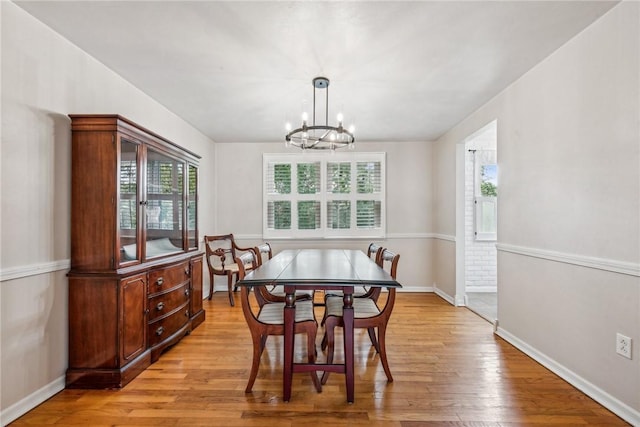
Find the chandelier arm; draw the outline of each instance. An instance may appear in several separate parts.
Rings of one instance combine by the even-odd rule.
[[[328,128],[322,136],[318,138],[318,142],[323,141],[325,137],[326,137],[331,133],[332,129]]]

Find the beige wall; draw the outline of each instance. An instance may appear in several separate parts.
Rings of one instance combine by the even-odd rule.
[[[508,88],[437,141],[434,148],[436,214],[434,218],[434,232],[445,234],[455,233],[455,181],[456,145],[488,122],[497,119],[499,172],[498,241],[498,333],[525,350],[628,419],[640,424],[640,352],[634,347],[632,361],[615,354],[615,332],[623,333],[640,343],[640,71],[640,3],[623,2],[531,70]],[[453,272],[450,266],[434,263],[438,284],[453,297],[455,290]]]
[[[431,170],[432,144],[423,142],[379,143],[357,142],[357,151],[386,152],[387,224],[387,238],[380,242],[401,255],[398,272],[398,279],[408,290],[424,290],[431,287],[434,281],[432,273],[432,191]],[[283,134],[283,144],[249,143],[232,143],[216,144],[216,173],[219,179],[215,190],[218,206],[216,216],[216,231],[222,234],[232,232],[237,236],[242,244],[251,245],[261,241],[262,229],[262,154],[286,152],[302,154],[298,148],[285,148]],[[296,247],[338,247],[364,249],[369,245],[370,240],[308,240],[302,241],[271,240],[274,250]],[[216,287],[225,288],[225,284],[216,280]]]
[[[0,404],[2,424],[64,387],[64,376],[67,365],[67,271],[69,266],[70,170],[70,113],[115,113],[120,114],[201,155],[203,165],[213,164],[213,143],[185,122],[10,2],[1,1],[2,100],[1,109],[1,244],[0,321],[1,325]],[[215,210],[213,195],[205,192],[201,196],[201,213]],[[212,167],[202,167],[200,178],[203,183],[215,183]],[[201,217],[201,228],[213,228],[208,217]]]

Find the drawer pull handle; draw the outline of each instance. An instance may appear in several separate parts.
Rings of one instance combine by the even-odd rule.
[[[156,282],[157,286],[162,286],[164,282],[164,281],[163,277],[159,277],[161,278],[158,278]]]
[[[157,311],[159,311],[163,310],[165,306],[164,302],[159,302],[156,307]]]
[[[189,312],[187,309],[185,312],[185,317],[189,317]]]
[[[163,328],[162,326],[158,328],[155,333],[156,333],[157,336],[161,336],[162,335],[164,331],[164,326]]]
[[[184,293],[186,297],[187,295],[187,298],[190,294],[190,293],[189,289],[185,289]]]

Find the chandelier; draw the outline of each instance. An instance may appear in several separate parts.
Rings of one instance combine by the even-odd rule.
[[[301,127],[292,130],[288,122],[286,126],[287,134],[285,138],[287,146],[292,145],[301,149],[332,150],[344,147],[354,148],[354,127],[350,126],[347,130],[343,126],[343,117],[341,113],[337,115],[338,127],[328,125],[328,93],[329,79],[324,77],[315,77],[312,82],[314,87],[313,100],[313,109],[312,124],[308,126],[308,114],[303,111],[302,118],[302,123]],[[316,124],[316,90],[326,90],[324,114],[325,118],[324,124]]]

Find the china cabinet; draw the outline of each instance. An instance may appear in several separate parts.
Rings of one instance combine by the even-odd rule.
[[[164,350],[176,343],[205,319],[202,301],[202,253],[198,248],[197,208],[198,194],[198,156],[118,115],[70,115],[72,134],[71,267],[69,274],[69,365],[66,376],[67,387],[98,388],[121,388],[158,358]]]

